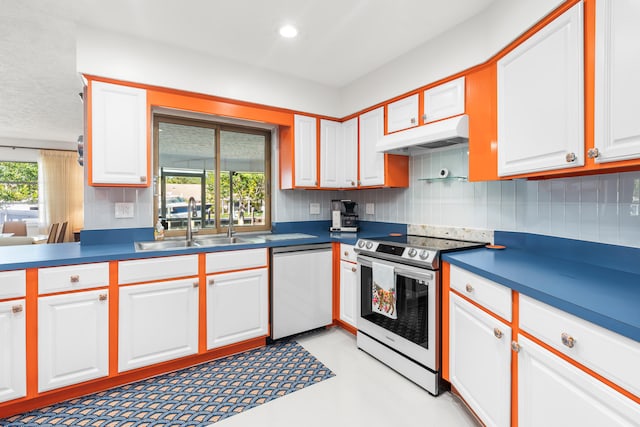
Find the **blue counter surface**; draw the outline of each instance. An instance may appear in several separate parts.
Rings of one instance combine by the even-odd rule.
[[[531,297],[637,341],[640,341],[640,249],[630,248],[520,233],[495,233],[495,243],[507,246],[501,250],[488,249],[484,248],[450,253],[443,256],[443,260],[510,288],[520,293]]]
[[[0,271],[54,266],[83,263],[146,258],[207,252],[213,252],[257,248],[290,246],[334,242],[338,242],[353,245],[359,237],[368,238],[377,237],[393,233],[406,233],[406,225],[393,223],[363,222],[359,233],[332,233],[328,231],[330,221],[311,221],[273,224],[274,234],[294,233],[303,233],[315,236],[311,238],[271,241],[257,244],[238,244],[170,250],[136,252],[133,241],[121,243],[106,243],[102,244],[98,241],[93,241],[88,244],[75,243],[43,244],[0,247]],[[104,241],[111,242],[113,235],[126,234],[115,231],[106,231],[110,235]],[[150,234],[139,233],[132,231],[128,234],[133,236],[152,235],[152,228]],[[99,238],[91,237],[91,239],[99,240]]]

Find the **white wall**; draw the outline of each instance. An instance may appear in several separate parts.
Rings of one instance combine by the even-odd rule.
[[[82,27],[78,29],[77,44],[77,68],[78,72],[128,81],[188,91],[306,112],[331,116],[339,111],[339,99],[338,89],[263,69],[247,66],[236,62],[141,39],[110,33],[90,28]]]

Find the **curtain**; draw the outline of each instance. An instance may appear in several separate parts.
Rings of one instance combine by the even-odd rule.
[[[43,211],[42,217],[49,228],[52,223],[61,223],[68,221],[64,242],[73,241],[73,231],[83,228],[83,212],[84,172],[82,167],[77,162],[77,152],[43,150],[40,152],[42,169],[40,191],[40,198]]]

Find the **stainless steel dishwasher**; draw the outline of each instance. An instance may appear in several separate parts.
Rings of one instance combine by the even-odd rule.
[[[332,249],[331,244],[315,244],[309,245],[289,246],[272,249],[271,269],[272,273],[271,290],[271,339],[277,339],[332,324]]]

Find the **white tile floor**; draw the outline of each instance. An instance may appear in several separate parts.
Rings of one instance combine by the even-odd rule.
[[[477,427],[476,423],[457,400],[448,392],[435,397],[357,348],[354,336],[339,328],[332,328],[298,337],[297,341],[335,373],[334,377],[216,423],[215,427],[253,426],[270,427],[316,426],[409,427],[415,426],[460,427]]]

